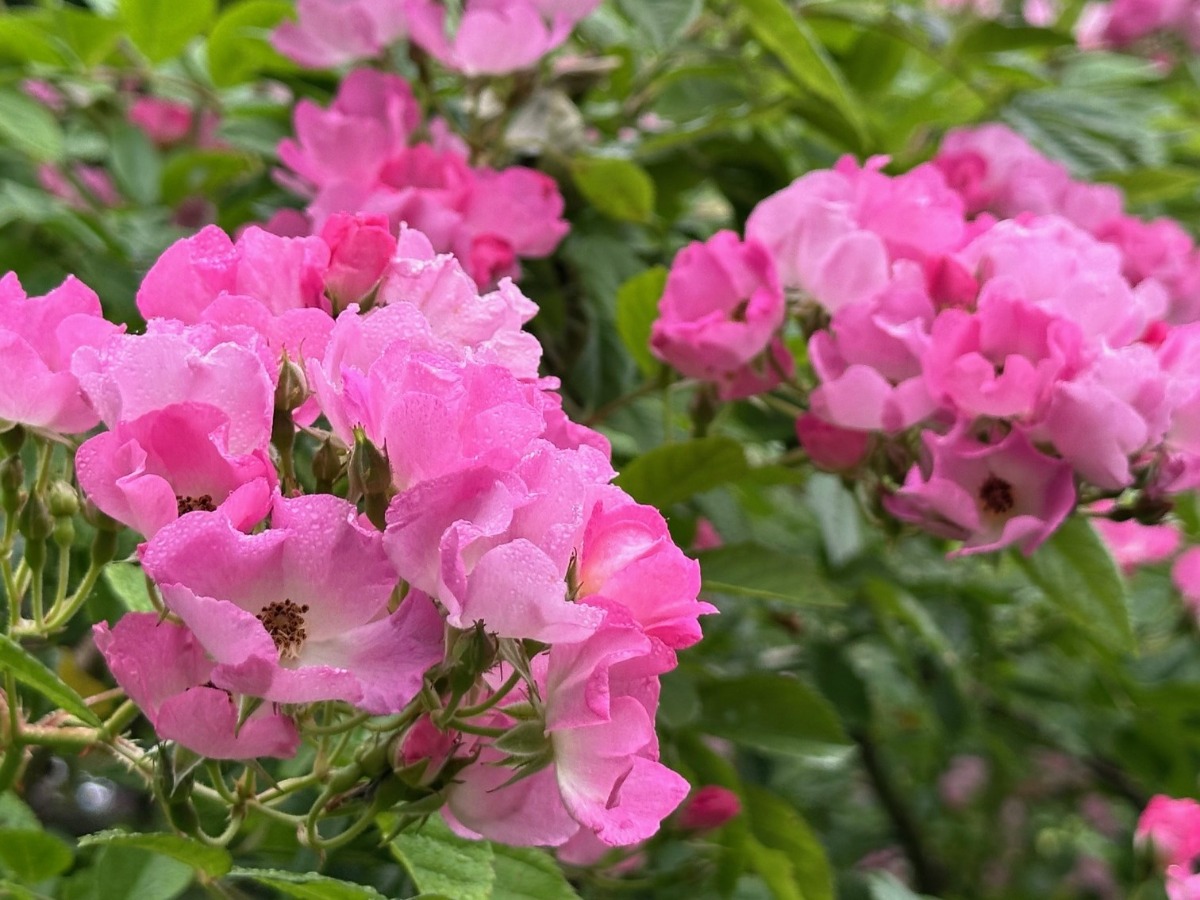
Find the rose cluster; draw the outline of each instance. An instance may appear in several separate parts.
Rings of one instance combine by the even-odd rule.
[[[392,44],[404,38],[448,68],[468,76],[502,75],[527,68],[564,42],[575,25],[598,7],[600,0],[466,0],[451,30],[446,5],[436,0],[298,0],[296,21],[284,22],[272,32],[272,43],[279,52],[309,68],[325,68],[375,57]]]
[[[1139,844],[1149,849],[1156,862],[1162,866],[1166,877],[1166,892],[1169,900],[1194,900],[1200,896],[1200,875],[1196,874],[1196,867],[1200,859],[1200,803],[1193,799],[1176,799],[1161,795],[1153,797],[1142,814],[1137,825],[1136,838]]]
[[[683,250],[671,269],[650,341],[656,354],[688,376],[711,382],[724,400],[779,387],[807,409],[796,424],[800,441],[819,467],[859,474],[891,515],[964,543],[960,553],[980,552],[1015,543],[1029,553],[1050,535],[1079,501],[1137,497],[1137,514],[1150,519],[1170,494],[1200,484],[1200,252],[1177,224],[1168,220],[1145,222],[1124,213],[1120,194],[1112,187],[1079,183],[1002,125],[949,133],[936,159],[894,178],[883,173],[881,157],[860,166],[846,157],[831,170],[812,172],[759,203],[748,218],[744,240],[729,231]],[[798,331],[806,341],[809,371],[798,376],[784,339]]]
[[[289,223],[293,233],[321,227],[336,212],[360,212],[384,214],[395,229],[403,222],[423,232],[438,252],[453,252],[480,286],[492,286],[504,277],[519,275],[518,257],[542,257],[551,253],[569,229],[562,217],[564,201],[553,178],[519,165],[499,170],[470,164],[466,145],[438,118],[423,124],[421,111],[406,80],[374,69],[359,69],[346,76],[328,109],[306,99],[295,106],[295,138],[281,141],[278,154],[289,171],[280,173],[280,181],[309,199],[306,214],[311,222]],[[288,230],[278,219],[272,230]]]
[[[687,794],[686,782],[659,762],[654,723],[661,675],[676,664],[675,652],[700,639],[699,567],[672,542],[663,517],[616,488],[605,438],[565,417],[554,379],[537,377],[541,346],[521,327],[537,309],[509,280],[483,294],[452,256],[436,254],[424,235],[406,227],[395,237],[381,217],[333,214],[317,236],[286,238],[252,227],[234,241],[214,226],[171,246],[146,275],[136,299],[147,329],[135,335],[104,321],[95,295],[73,278],[42,298],[27,298],[12,274],[0,283],[0,420],[60,441],[104,424],[76,450],[76,474],[99,530],[129,527],[146,538],[136,551],[161,614],[135,613],[95,628],[95,640],[117,680],[163,737],[216,760],[293,755],[318,709],[333,701],[366,715],[393,715],[388,761],[409,778],[408,791],[444,801],[446,815],[461,832],[513,843],[594,848],[646,839]]]

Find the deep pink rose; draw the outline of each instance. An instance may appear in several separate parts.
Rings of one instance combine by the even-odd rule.
[[[783,322],[785,310],[783,293],[767,250],[755,241],[742,242],[732,231],[722,231],[703,243],[693,243],[678,254],[672,266],[651,334],[651,347],[656,356],[691,377],[715,382],[726,400],[747,394],[729,387],[736,384],[739,375],[763,355]],[[769,360],[764,367],[767,382],[777,383],[786,372],[777,373],[771,382]]]
[[[953,555],[986,552],[1016,543],[1027,555],[1048,538],[1074,508],[1076,496],[1070,464],[1040,454],[1020,430],[1014,428],[1006,438],[995,444],[980,443],[961,425],[941,438],[928,431],[923,436],[932,461],[928,476],[914,466],[898,493],[885,498],[885,506],[900,519],[917,523],[936,534],[965,542]]]

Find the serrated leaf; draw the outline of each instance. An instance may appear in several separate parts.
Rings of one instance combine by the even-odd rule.
[[[861,514],[854,496],[847,490],[838,477],[825,473],[815,473],[810,477],[806,491],[806,499],[817,518],[827,556],[833,566],[840,566],[857,556],[863,549]]]
[[[994,21],[979,21],[965,31],[958,45],[959,52],[966,54],[990,53],[1032,48],[1050,48],[1074,45],[1075,41],[1069,34],[1045,28],[1026,25],[1009,25]]]
[[[647,36],[652,46],[658,49],[666,49],[686,30],[699,14],[703,6],[702,0],[654,0],[650,2],[643,0],[619,0],[621,9],[637,27],[639,32]]]
[[[640,166],[629,160],[612,157],[577,157],[571,161],[571,171],[574,182],[589,203],[606,216],[621,221],[644,223],[652,218],[655,202],[655,189],[653,180]]]
[[[211,877],[220,877],[232,869],[232,858],[227,850],[221,847],[208,846],[194,839],[172,834],[127,832],[114,829],[83,836],[78,841],[79,847],[98,846],[115,846],[132,847],[168,857],[187,864]]]
[[[261,168],[261,163],[250,154],[234,151],[209,149],[175,152],[161,169],[161,190],[163,202],[174,206],[188,197],[196,195],[211,196],[217,189],[247,176]]]
[[[0,90],[0,140],[37,162],[60,161],[64,158],[65,148],[63,132],[51,112],[31,98],[15,90]]]
[[[658,308],[667,278],[667,270],[662,266],[656,266],[624,282],[617,293],[616,308],[616,326],[623,342],[645,376],[654,376],[662,367],[662,363],[652,355],[649,345],[652,324],[658,317]]]
[[[1200,187],[1200,174],[1191,168],[1180,166],[1168,166],[1155,168],[1140,168],[1127,172],[1116,172],[1098,173],[1096,179],[1114,184],[1122,189],[1126,196],[1127,203],[1135,206],[1190,196]]]
[[[662,508],[737,479],[749,471],[743,447],[737,440],[723,436],[712,436],[659,447],[635,459],[625,467],[615,481],[639,502]]]
[[[407,870],[419,891],[442,893],[463,900],[490,900],[495,875],[493,869],[493,848],[488,842],[467,840],[454,834],[439,817],[431,817],[419,831],[403,832],[388,843],[392,854]]]
[[[892,874],[887,872],[873,872],[868,874],[868,884],[871,900],[919,900],[930,896],[915,893]]]
[[[130,847],[106,846],[100,848],[92,866],[75,871],[65,884],[62,893],[64,900],[171,900],[183,893],[196,877],[191,867],[170,858]]]
[[[786,553],[755,544],[724,545],[699,555],[704,588],[710,591],[749,597],[780,600],[807,605],[835,606],[844,604],[844,598],[833,591],[810,557]]]
[[[829,757],[831,749],[845,747],[850,743],[834,711],[825,699],[798,679],[788,676],[762,672],[731,679],[710,682],[699,687],[702,708],[701,731],[769,752],[801,756]]]
[[[1120,652],[1130,652],[1136,648],[1129,615],[1125,582],[1109,550],[1086,519],[1073,515],[1030,557],[1014,553],[1015,558],[1032,582],[1042,589],[1046,596],[1079,624],[1100,644]]]
[[[315,873],[306,873],[267,869],[250,869],[238,867],[230,871],[226,877],[251,880],[276,890],[285,896],[305,900],[384,900],[384,896],[370,886],[344,881]]]
[[[144,572],[140,566],[125,562],[113,562],[106,565],[102,572],[102,580],[113,595],[128,611],[139,612],[155,612],[154,606],[148,595]]]
[[[753,838],[764,847],[783,854],[788,864],[788,879],[803,900],[834,900],[834,883],[832,870],[825,850],[813,830],[797,810],[781,799],[756,786],[746,785],[744,789],[745,811]]]
[[[0,18],[0,59],[28,62],[38,62],[64,67],[68,63],[54,38],[54,23],[51,11],[43,9],[6,10]]]
[[[53,31],[79,58],[86,65],[98,65],[115,47],[122,30],[119,22],[68,6],[53,12]]]
[[[18,681],[41,694],[61,708],[87,723],[96,726],[101,724],[96,715],[87,707],[82,698],[49,669],[6,636],[0,635],[0,668],[10,671]]]
[[[866,127],[864,115],[843,74],[807,24],[791,11],[783,0],[740,0],[740,4],[750,17],[750,27],[758,41],[778,58],[792,77],[803,89],[813,92],[836,108],[860,139],[865,142]]]
[[[221,15],[211,30],[207,45],[209,72],[215,84],[222,88],[249,81],[264,71],[285,72],[297,70],[296,65],[273,49],[267,40],[268,33],[283,20],[294,15],[294,4],[285,0],[251,0],[229,6]]]
[[[29,807],[11,791],[0,793],[0,827],[22,829],[40,829],[40,821]]]
[[[534,848],[512,847],[500,844],[492,844],[495,880],[489,900],[578,900],[579,896],[566,879],[554,858],[545,851]]]
[[[36,883],[60,874],[70,866],[74,857],[70,846],[59,838],[41,829],[2,828],[0,832],[0,868],[20,881]]]
[[[160,62],[180,54],[192,38],[204,32],[212,21],[216,11],[216,0],[123,0],[118,5],[129,39],[153,62]]]
[[[122,123],[115,126],[110,145],[110,168],[118,184],[127,195],[142,205],[157,203],[160,193],[160,178],[162,167],[162,159],[149,137],[139,128],[127,123]]]

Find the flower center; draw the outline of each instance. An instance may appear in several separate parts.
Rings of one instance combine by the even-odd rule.
[[[1002,515],[1011,512],[1015,504],[1012,485],[992,473],[983,483],[979,490],[979,497],[986,512],[997,515]]]
[[[177,495],[177,503],[178,515],[181,516],[189,512],[196,511],[215,511],[216,507],[210,494],[203,494],[196,497]]]
[[[309,605],[298,605],[289,599],[274,601],[264,608],[257,616],[271,637],[282,659],[293,660],[297,659],[307,637],[304,615],[309,609]]]

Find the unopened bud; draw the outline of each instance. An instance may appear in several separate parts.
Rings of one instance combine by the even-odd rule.
[[[32,493],[27,498],[21,510],[18,520],[18,529],[28,542],[44,541],[51,535],[54,523],[50,512],[40,494]]]
[[[741,803],[738,797],[733,791],[717,785],[706,785],[694,791],[684,804],[679,814],[678,821],[680,828],[691,831],[707,831],[721,826],[741,812]]]
[[[56,519],[73,517],[79,511],[80,505],[78,494],[71,484],[63,480],[57,480],[50,485],[48,493],[48,502],[50,514]]]
[[[10,427],[0,432],[0,446],[8,455],[13,456],[19,453],[24,443],[26,436],[26,431],[20,424],[15,424]]]
[[[312,462],[312,473],[317,482],[322,485],[331,486],[340,476],[344,469],[343,451],[335,443],[335,439],[331,438],[322,443],[314,454]]]
[[[274,402],[276,410],[292,411],[302,405],[309,395],[306,379],[302,368],[285,354],[282,360],[279,378],[274,395]]]
[[[66,517],[57,519],[54,526],[53,533],[53,539],[57,547],[64,549],[71,547],[74,542],[76,532],[73,518]]]
[[[22,504],[22,489],[24,482],[24,466],[20,456],[12,456],[0,461],[0,503],[6,516],[12,516]]]

